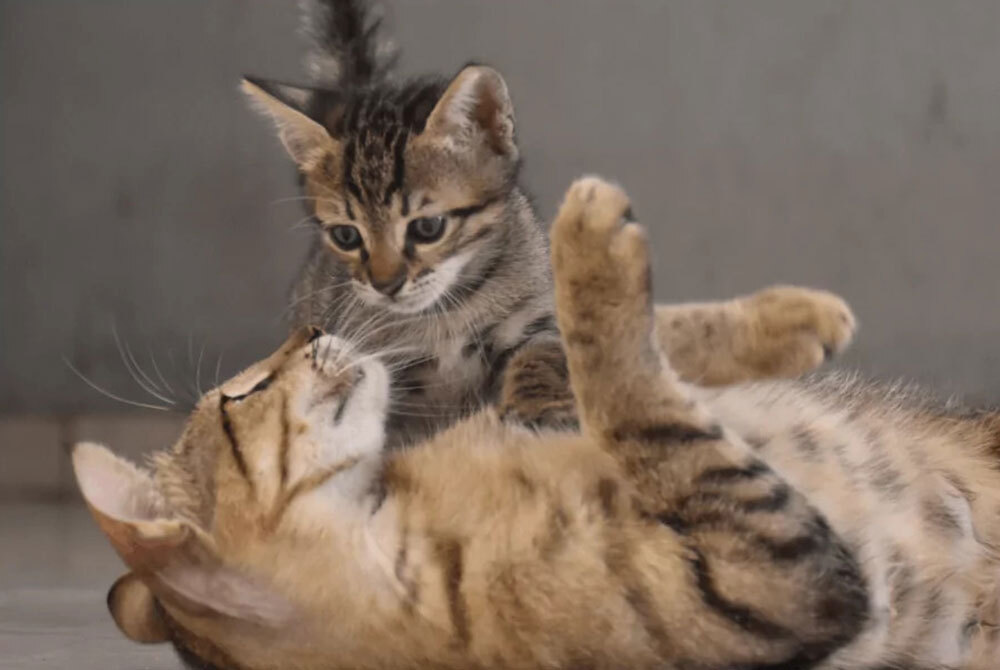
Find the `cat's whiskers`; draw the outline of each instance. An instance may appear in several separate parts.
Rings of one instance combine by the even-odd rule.
[[[314,224],[315,218],[314,216],[310,214],[301,218],[294,223],[289,226],[286,230],[287,233],[290,233],[307,226],[304,224]]]
[[[325,198],[318,196],[301,195],[299,196],[286,197],[273,200],[270,204],[271,206],[293,202],[300,202],[304,201],[315,202],[324,202],[330,204],[340,204],[337,200],[329,198]]]
[[[194,335],[192,330],[188,335],[187,344],[187,375],[192,375],[195,367],[194,346]],[[190,378],[186,378],[184,383],[190,394],[195,398],[200,398],[202,394]]]
[[[290,312],[297,306],[306,301],[318,295],[333,291],[337,291],[350,283],[350,279],[336,283],[324,286],[314,290],[296,298],[289,303],[282,312],[282,316],[286,315]]]
[[[130,376],[140,388],[148,394],[160,401],[170,405],[176,404],[172,399],[164,395],[155,384],[145,382],[143,378],[148,378],[143,371],[140,375],[140,372],[133,368],[129,358],[134,359],[130,354],[126,356],[126,349],[123,345],[114,322],[111,322],[111,331],[123,365]]]
[[[330,323],[334,316],[339,316],[341,323],[345,325],[349,323],[358,307],[359,303],[359,299],[355,296],[353,291],[344,291],[342,295],[333,300],[324,310],[319,319],[319,327],[325,330],[329,329]],[[341,311],[341,304],[346,300],[347,306]]]
[[[132,365],[133,369],[151,386],[161,393],[165,393],[164,389],[161,389],[152,379],[139,364],[131,349],[127,340],[123,341],[125,352]]]
[[[199,399],[199,397],[193,394],[192,390],[188,384],[184,384],[189,388],[180,388],[180,391],[184,392],[185,397],[192,405],[196,405]],[[173,355],[173,351],[168,349],[167,354],[167,359],[176,378],[178,371],[178,367]]]
[[[484,345],[480,335],[480,331],[473,319],[461,309],[461,305],[453,294],[453,287],[447,287],[441,296],[441,299],[448,301],[455,306],[458,317],[462,323],[463,327],[462,332],[470,334],[470,338],[474,343],[479,351],[484,351]]]
[[[220,351],[218,355],[217,360],[215,367],[214,384],[213,388],[218,388],[220,384],[220,379],[221,365],[223,357],[224,352]]]
[[[94,382],[81,372],[70,362],[68,358],[64,357],[62,359],[65,365],[78,377],[91,388],[106,397],[117,402],[132,406],[160,411],[172,411],[171,407],[152,404],[128,399],[113,393],[105,389]]]
[[[167,392],[176,397],[176,395],[173,389],[165,378],[158,365],[151,347],[148,347],[148,353],[152,367],[158,378],[163,385]]]
[[[422,321],[422,317],[414,316],[389,320],[385,323],[372,327],[370,327],[365,324],[357,329],[361,333],[350,333],[357,339],[352,339],[360,349],[366,349],[368,344],[375,339],[375,336],[393,328],[401,328],[414,323]],[[375,318],[387,318],[382,314],[376,314]]]
[[[416,349],[410,347],[399,347],[395,348],[359,356],[351,360],[339,370],[344,372],[360,366],[372,360],[382,359],[385,356],[391,356],[400,353],[407,353]],[[338,362],[338,359],[333,362]]]
[[[198,391],[199,397],[204,395],[201,383],[201,376],[202,364],[207,344],[203,343],[198,356],[195,371],[195,384]]]
[[[416,412],[398,411],[393,409],[391,413],[394,416],[400,417],[434,419],[441,419],[444,413],[445,412],[439,412],[435,413],[431,412]]]

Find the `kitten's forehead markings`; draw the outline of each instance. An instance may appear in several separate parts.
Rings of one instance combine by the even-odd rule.
[[[353,221],[355,218],[351,202],[351,196],[357,199],[358,203],[363,205],[363,200],[361,191],[353,176],[353,166],[355,158],[356,146],[355,141],[349,141],[344,152],[343,175],[343,180],[345,191],[343,195],[348,217]]]
[[[355,221],[354,207],[350,200],[352,195],[359,206],[364,207],[378,203],[385,207],[389,206],[395,193],[401,193],[400,208],[402,216],[409,216],[412,206],[409,193],[405,187],[405,152],[410,137],[423,132],[427,118],[443,90],[439,82],[415,82],[387,98],[382,94],[365,95],[350,105],[337,125],[337,134],[346,138],[343,155],[342,176],[347,217]]]
[[[405,160],[405,148],[410,132],[404,127],[397,126],[396,136],[392,144],[393,165],[392,180],[386,188],[382,203],[387,206],[391,200],[392,195],[399,190],[402,197],[401,212],[404,217],[409,214],[408,196],[404,188]]]

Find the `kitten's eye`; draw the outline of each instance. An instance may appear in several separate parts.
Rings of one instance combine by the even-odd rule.
[[[355,226],[347,225],[335,225],[330,228],[328,232],[331,239],[337,246],[346,251],[354,250],[361,246],[362,240],[360,233]]]
[[[419,243],[429,243],[438,240],[444,232],[446,225],[446,219],[442,216],[434,216],[432,217],[423,217],[412,220],[408,225],[407,234],[410,238]]]

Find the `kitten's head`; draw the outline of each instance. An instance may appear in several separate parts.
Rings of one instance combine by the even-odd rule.
[[[132,640],[149,643],[171,641],[195,667],[243,668],[281,665],[274,658],[309,640],[328,638],[328,615],[338,597],[330,569],[344,571],[351,550],[342,541],[355,516],[366,516],[357,503],[379,462],[389,381],[383,365],[368,357],[358,357],[344,341],[308,329],[294,335],[278,352],[203,396],[175,448],[157,455],[153,472],[140,469],[93,443],[78,445],[73,454],[74,473],[94,517],[129,570],[108,592],[108,606],[120,629]]]
[[[329,91],[302,88],[247,78],[242,87],[256,105],[276,122],[281,141],[301,171],[310,208],[321,229],[328,252],[340,262],[359,299],[401,313],[417,313],[437,303],[449,290],[460,289],[464,272],[499,231],[504,198],[514,185],[518,163],[513,111],[504,80],[493,68],[468,65],[450,82],[419,80],[398,86],[382,83],[357,90]]]

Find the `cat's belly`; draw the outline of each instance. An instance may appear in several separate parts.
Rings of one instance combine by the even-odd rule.
[[[914,427],[904,413],[866,409],[825,394],[812,394],[796,384],[771,383],[709,391],[695,391],[725,427],[741,436],[752,451],[810,499],[857,554],[868,581],[872,607],[869,624],[861,638],[837,656],[831,667],[857,667],[874,659],[887,663],[918,662],[931,666],[963,667],[977,646],[980,630],[975,624],[982,616],[976,605],[989,597],[979,576],[992,569],[994,590],[999,567],[979,540],[970,501],[949,473],[929,465],[935,452],[941,453],[943,438]],[[959,455],[961,445],[949,445]]]

